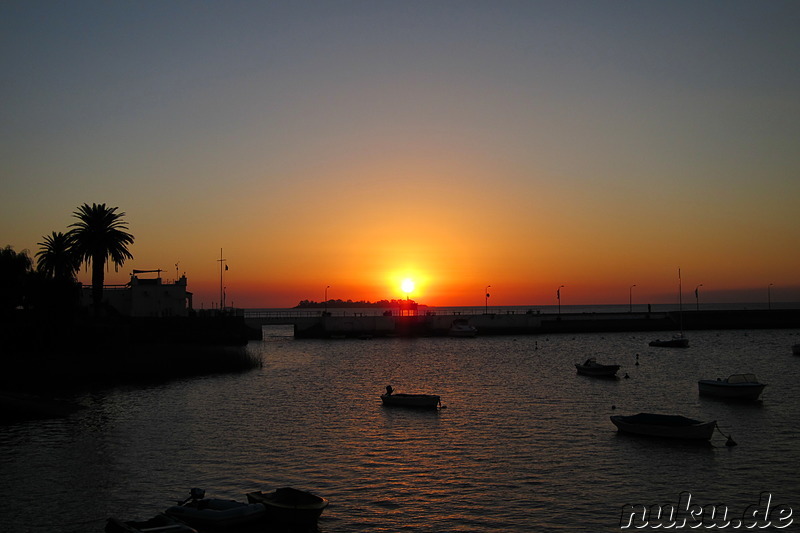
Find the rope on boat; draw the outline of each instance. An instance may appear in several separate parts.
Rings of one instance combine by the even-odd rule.
[[[715,427],[717,431],[725,437],[727,438],[727,440],[725,444],[725,446],[729,447],[736,446],[737,444],[732,438],[730,435],[725,435],[722,431],[717,423],[715,423]]]

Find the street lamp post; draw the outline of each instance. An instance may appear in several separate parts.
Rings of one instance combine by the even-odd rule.
[[[634,284],[629,287],[629,312],[632,312],[632,288],[636,287],[636,284]]]
[[[703,285],[704,284],[700,284],[696,286],[694,293],[695,293],[696,301],[696,310],[699,311],[699,287],[702,287]]]
[[[223,303],[224,298],[223,275],[223,266],[226,261],[223,257],[223,250],[221,247],[220,252],[220,258],[218,261],[220,264],[220,300],[219,298],[220,311],[224,310],[224,301]],[[227,267],[225,264],[225,270]]]
[[[565,285],[561,285],[557,290],[558,309],[558,313],[560,316],[561,312],[561,306],[560,289],[564,287],[565,287]]]
[[[491,286],[492,285],[487,285],[485,288],[485,314],[488,314],[488,300],[490,296],[488,290]]]

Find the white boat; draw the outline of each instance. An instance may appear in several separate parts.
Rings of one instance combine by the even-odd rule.
[[[716,425],[716,421],[705,422],[696,420],[679,415],[669,415],[646,413],[641,413],[630,416],[612,415],[610,419],[620,432],[656,437],[695,440],[710,440]]]
[[[704,395],[735,399],[757,400],[766,385],[757,381],[755,374],[750,373],[748,374],[733,374],[724,379],[719,378],[715,380],[708,379],[698,380],[699,394]]]
[[[385,406],[391,406],[436,409],[441,403],[439,395],[425,394],[394,393],[392,386],[387,386],[385,394],[381,395],[381,400]]]
[[[164,513],[169,516],[197,528],[227,528],[248,525],[262,520],[266,514],[266,507],[259,503],[247,503],[230,500],[205,498],[205,491],[201,489],[191,489],[191,495],[189,499],[167,509]]]
[[[452,323],[448,331],[448,336],[455,337],[462,337],[469,338],[477,336],[477,328],[469,324],[466,319],[455,319]]]
[[[607,377],[615,376],[621,365],[611,364],[613,365],[608,365],[597,363],[595,358],[588,358],[583,364],[575,363],[577,373],[585,375]]]
[[[328,500],[308,492],[288,487],[276,489],[270,493],[265,493],[258,491],[247,493],[247,499],[249,503],[259,503],[265,505],[267,512],[267,521],[294,524],[313,524],[318,520],[324,510],[329,504]]]

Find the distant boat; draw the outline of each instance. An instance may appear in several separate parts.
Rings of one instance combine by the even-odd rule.
[[[469,338],[477,336],[477,328],[469,324],[466,319],[455,319],[452,323],[448,331],[448,336],[455,337],[465,337]]]
[[[424,394],[395,393],[390,385],[386,387],[387,392],[380,397],[385,406],[407,407],[414,408],[422,408],[435,409],[441,404],[440,395]]]
[[[149,520],[143,521],[123,521],[114,517],[110,517],[107,522],[105,528],[105,533],[144,533],[148,532],[167,533],[197,533],[197,530],[183,523],[164,514],[160,514]]]
[[[694,440],[710,440],[716,425],[716,421],[706,422],[696,420],[679,415],[669,415],[645,413],[629,416],[612,415],[610,419],[620,432],[648,436],[667,438]]]
[[[795,355],[800,355],[800,344],[794,344],[792,347],[792,353]]]
[[[205,498],[205,491],[201,489],[192,489],[190,498],[166,510],[164,514],[197,528],[228,528],[252,524],[264,518],[267,508],[262,504],[253,504],[229,500]]]
[[[608,377],[615,376],[621,365],[611,364],[613,365],[608,365],[597,363],[595,358],[588,358],[583,364],[575,363],[576,370],[579,374],[591,376]]]
[[[649,342],[649,346],[654,347],[666,347],[689,348],[689,342],[687,338],[680,334],[674,335],[671,339],[663,340],[657,339]]]
[[[254,504],[263,504],[267,510],[266,516],[269,521],[291,524],[313,524],[318,520],[324,510],[329,504],[328,500],[308,492],[288,487],[276,489],[270,493],[264,493],[260,491],[246,493],[248,502]]]
[[[649,346],[654,347],[674,347],[685,348],[689,347],[689,340],[684,336],[683,325],[682,302],[682,291],[681,272],[679,267],[678,271],[679,287],[678,295],[679,293],[679,319],[680,333],[675,335],[670,340],[663,340],[657,339],[649,343]]]
[[[757,400],[766,385],[759,382],[754,374],[734,374],[724,379],[711,380],[707,379],[698,381],[699,393],[703,395],[734,399]]]

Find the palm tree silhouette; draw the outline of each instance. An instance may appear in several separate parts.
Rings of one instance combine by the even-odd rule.
[[[37,244],[42,248],[36,253],[37,263],[37,270],[43,273],[48,277],[58,280],[74,281],[76,272],[80,265],[80,260],[73,251],[69,236],[61,232],[54,232],[49,236],[45,236],[44,241]]]
[[[104,280],[104,272],[107,260],[112,261],[117,272],[127,259],[133,259],[132,255],[127,246],[133,243],[135,237],[126,231],[128,227],[126,222],[122,219],[124,212],[117,213],[117,207],[108,207],[104,204],[83,204],[73,214],[79,221],[72,224],[67,235],[76,258],[81,262],[91,263],[92,273],[92,298],[95,314],[99,315],[101,306]]]

